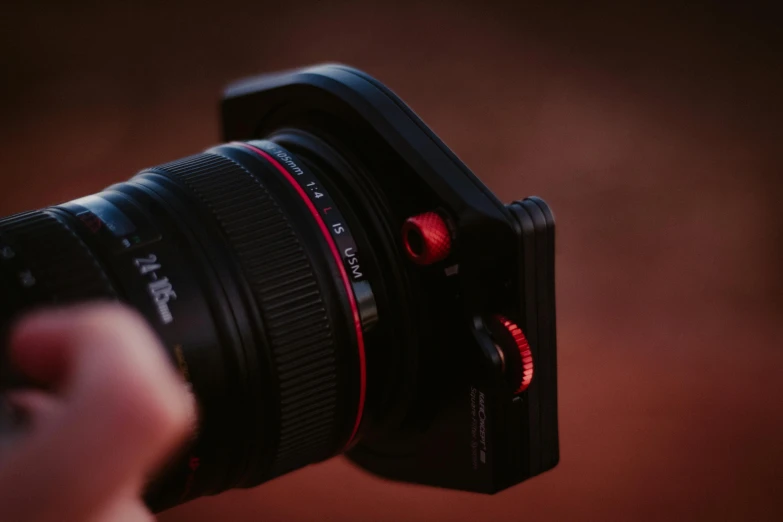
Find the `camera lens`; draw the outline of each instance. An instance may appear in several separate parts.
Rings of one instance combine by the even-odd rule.
[[[392,267],[397,261],[382,203],[375,204],[371,193],[356,197],[364,189],[348,183],[347,165],[336,152],[314,139],[308,148],[304,134],[281,134],[268,140],[224,144],[194,156],[145,170],[133,178],[94,195],[0,220],[0,276],[4,295],[0,302],[4,325],[25,309],[44,303],[65,303],[90,299],[122,300],[139,310],[155,328],[167,348],[171,360],[189,384],[199,404],[199,424],[193,439],[149,487],[148,502],[157,511],[200,496],[238,487],[250,487],[297,468],[347,450],[390,411],[392,374],[409,363],[403,350],[384,350],[407,328],[388,302],[404,308],[405,281]],[[280,144],[290,143],[296,154]]]

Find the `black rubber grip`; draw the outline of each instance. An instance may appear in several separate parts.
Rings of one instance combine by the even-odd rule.
[[[257,178],[242,166],[230,159],[216,154],[205,153],[153,168],[141,173],[154,173],[166,175],[188,188],[211,212],[235,254],[259,308],[273,358],[273,372],[279,393],[279,436],[271,475],[277,475],[330,455],[334,450],[335,427],[338,395],[335,344],[327,313],[312,265],[297,235],[279,205]]]
[[[31,290],[20,294],[40,297],[40,302],[61,304],[92,299],[116,299],[117,295],[105,272],[89,249],[70,227],[60,219],[54,211],[36,210],[11,216],[0,220],[0,239],[5,249],[3,268],[14,271],[19,286]]]

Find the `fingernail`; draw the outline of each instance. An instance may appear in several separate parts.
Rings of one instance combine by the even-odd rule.
[[[27,410],[4,397],[0,397],[0,451],[11,445],[23,434],[27,431],[30,424],[30,415]]]

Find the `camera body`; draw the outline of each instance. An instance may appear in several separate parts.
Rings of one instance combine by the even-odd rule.
[[[328,158],[331,149],[362,151],[355,157],[333,159],[345,173],[332,189],[343,193],[345,202],[356,198],[371,202],[367,209],[357,209],[354,217],[367,226],[368,241],[379,243],[377,266],[394,273],[385,289],[374,288],[394,304],[388,314],[409,317],[370,348],[389,352],[375,356],[376,365],[393,365],[403,370],[391,385],[374,387],[370,378],[368,394],[377,393],[374,427],[347,454],[359,466],[388,479],[491,494],[555,467],[559,459],[554,271],[554,218],[544,201],[533,197],[504,206],[393,92],[361,71],[340,65],[326,65],[240,81],[227,89],[222,106],[223,134],[228,142],[272,135],[294,153],[319,148],[319,157]],[[403,233],[413,216],[435,215],[448,234],[447,244],[430,244],[439,251],[435,257],[400,255],[413,247]],[[416,240],[428,242],[431,231],[424,226]]]
[[[121,301],[136,308],[158,334],[169,359],[188,384],[199,408],[198,424],[191,438],[146,486],[145,501],[155,511],[234,488],[250,488],[303,466],[344,453],[361,467],[388,479],[484,493],[495,493],[554,467],[558,461],[557,399],[553,216],[544,201],[533,196],[504,206],[396,95],[365,73],[340,65],[326,65],[242,81],[228,88],[222,106],[225,142],[204,152],[147,169],[94,195],[0,219],[0,333],[5,332],[20,313],[37,306],[95,300]],[[0,344],[0,392],[34,385],[17,372]]]

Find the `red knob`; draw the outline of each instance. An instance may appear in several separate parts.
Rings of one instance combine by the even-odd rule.
[[[498,346],[502,351],[506,362],[506,375],[516,394],[520,394],[527,389],[532,380],[534,367],[532,353],[526,337],[518,325],[501,315],[496,315],[491,329],[495,340]]]
[[[451,241],[450,232],[444,219],[437,212],[427,212],[406,219],[402,229],[402,236],[407,255],[414,262],[421,265],[429,265],[445,259],[449,254],[451,247]]]

